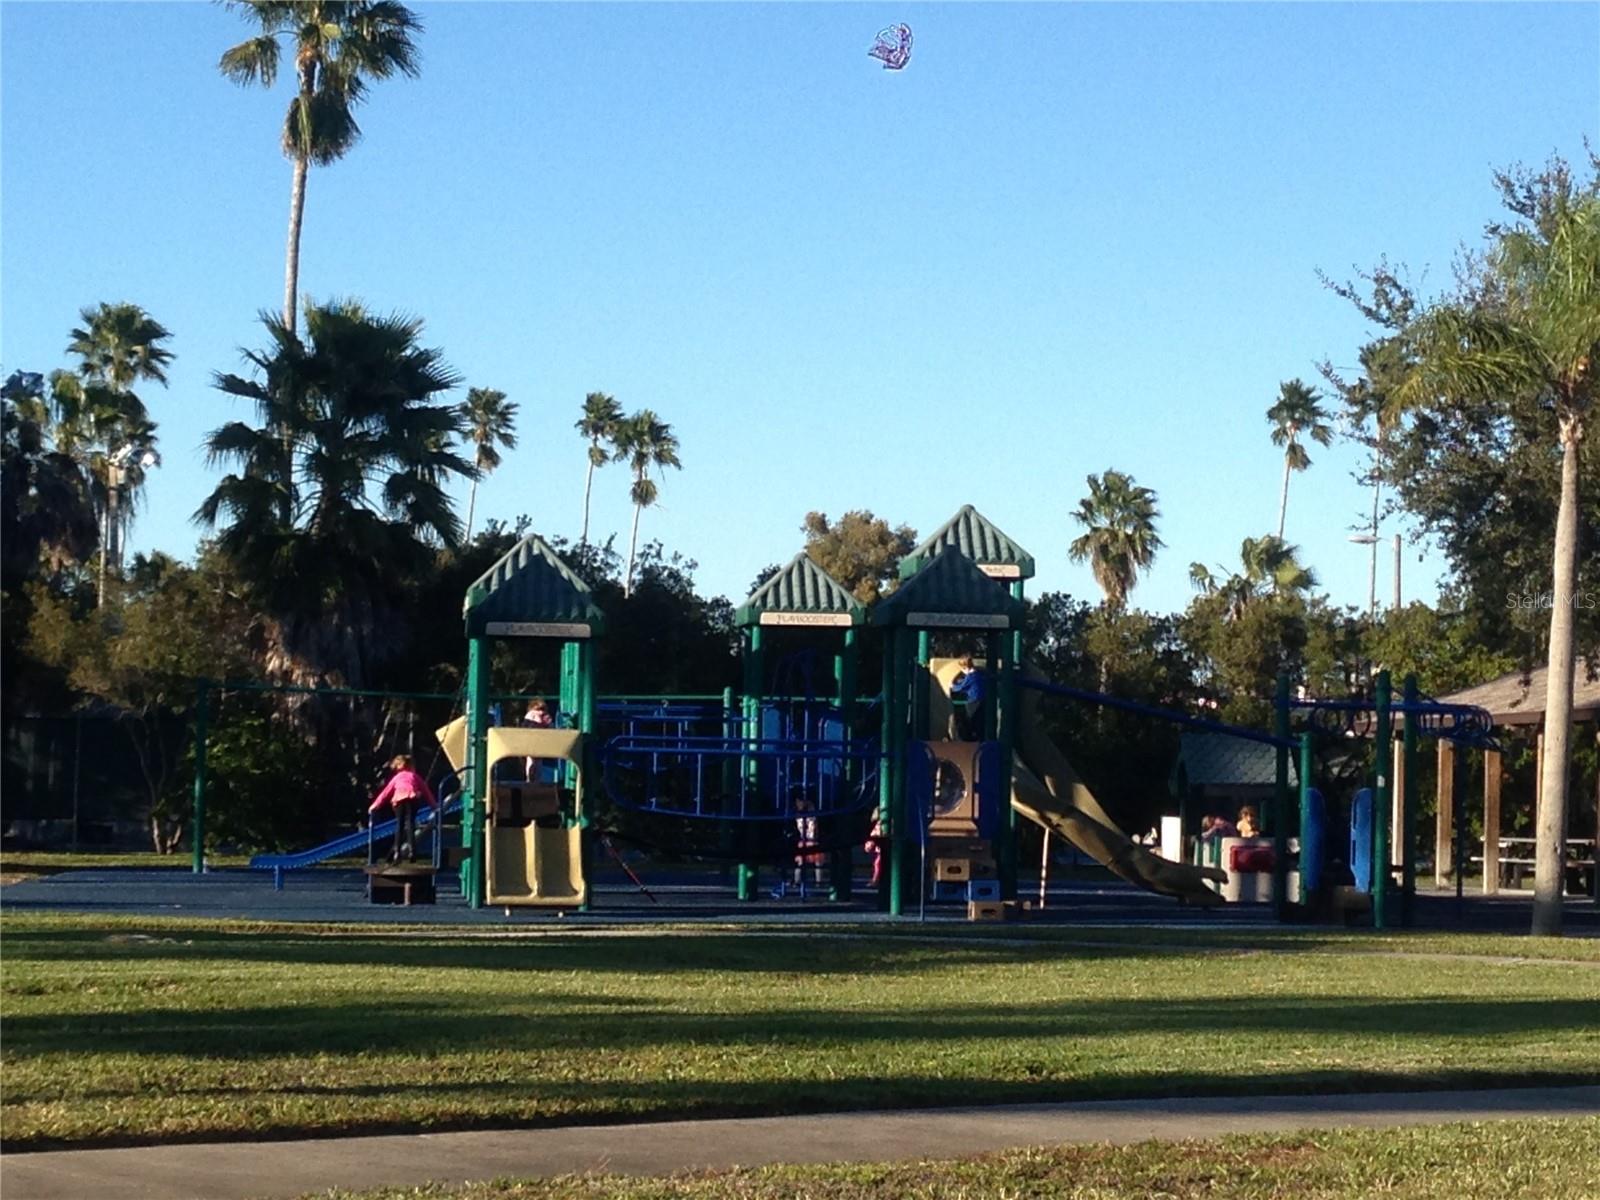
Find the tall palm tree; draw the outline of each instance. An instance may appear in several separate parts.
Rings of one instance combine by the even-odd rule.
[[[479,474],[472,480],[466,524],[463,540],[470,540],[475,509],[475,499],[479,478],[497,469],[501,462],[499,446],[508,450],[516,448],[515,422],[518,406],[515,402],[509,402],[505,393],[496,389],[470,388],[460,409],[468,441],[476,447],[474,461]]]
[[[271,86],[276,80],[283,40],[293,52],[296,90],[288,109],[282,135],[282,150],[294,162],[287,247],[283,323],[289,332],[295,332],[301,230],[309,165],[327,165],[343,157],[361,136],[353,109],[364,99],[369,79],[380,80],[399,74],[414,77],[419,73],[419,58],[414,39],[423,26],[414,13],[395,0],[229,0],[258,30],[257,34],[224,52],[218,66],[222,74],[238,84]]]
[[[1333,429],[1322,406],[1320,394],[1298,378],[1281,384],[1279,398],[1267,411],[1267,419],[1272,425],[1271,439],[1274,445],[1284,447],[1284,466],[1277,537],[1281,540],[1284,536],[1289,485],[1291,472],[1305,471],[1312,462],[1302,439],[1307,438],[1323,446],[1332,445]]]
[[[1205,595],[1220,595],[1225,598],[1228,620],[1237,619],[1252,604],[1270,595],[1303,595],[1316,587],[1318,582],[1315,573],[1300,561],[1300,548],[1270,533],[1258,538],[1245,538],[1241,544],[1239,569],[1233,571],[1219,567],[1220,575],[1198,562],[1191,563],[1190,578],[1195,587]]]
[[[1465,405],[1500,414],[1516,396],[1535,399],[1530,410],[1548,425],[1561,455],[1561,487],[1553,540],[1551,605],[1541,791],[1537,810],[1533,934],[1557,935],[1562,927],[1563,852],[1567,820],[1575,652],[1574,610],[1578,554],[1580,456],[1600,391],[1600,196],[1560,197],[1546,219],[1501,229],[1484,262],[1484,287],[1427,308],[1401,331],[1412,367],[1394,393],[1401,407]]]
[[[669,425],[661,421],[652,410],[644,409],[622,420],[615,433],[613,458],[617,461],[627,461],[634,473],[630,493],[635,507],[625,579],[625,597],[631,596],[639,520],[642,510],[655,502],[659,487],[650,474],[652,468],[681,468],[678,452],[679,444]]]
[[[591,392],[585,397],[582,414],[574,427],[588,442],[588,467],[584,494],[583,517],[580,545],[586,545],[589,524],[592,479],[595,469],[610,460],[617,430],[623,418],[622,407],[613,397],[599,392]]]
[[[421,322],[398,316],[374,317],[352,302],[306,307],[305,342],[275,316],[263,315],[268,347],[244,354],[253,376],[215,375],[217,389],[254,404],[255,422],[233,421],[214,430],[205,443],[210,461],[234,466],[195,513],[199,523],[219,529],[218,544],[254,591],[271,640],[268,668],[293,682],[362,685],[374,667],[402,646],[399,596],[426,565],[438,544],[457,545],[462,530],[445,486],[454,475],[474,479],[478,469],[453,449],[462,428],[460,407],[440,400],[458,381],[437,350],[420,346]]]
[[[1088,561],[1108,610],[1122,610],[1140,572],[1148,570],[1163,543],[1155,531],[1159,514],[1155,491],[1136,484],[1130,475],[1110,469],[1101,475],[1087,476],[1089,492],[1072,516],[1086,530],[1069,546],[1069,556],[1076,562]]]
[[[103,599],[109,563],[121,564],[123,546],[145,482],[145,460],[153,455],[156,426],[133,386],[147,381],[167,386],[167,370],[175,356],[164,344],[173,335],[138,305],[127,302],[103,303],[80,310],[80,325],[71,329],[67,350],[79,360],[75,370],[52,372],[51,389],[55,420],[53,435],[58,450],[78,457],[94,482],[94,498],[101,529],[100,595]]]

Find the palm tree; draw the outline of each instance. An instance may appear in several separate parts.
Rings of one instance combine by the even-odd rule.
[[[1251,604],[1270,595],[1301,595],[1314,589],[1318,582],[1315,573],[1300,562],[1300,548],[1270,533],[1258,538],[1245,538],[1241,545],[1239,570],[1233,571],[1219,567],[1220,576],[1200,562],[1191,563],[1190,580],[1202,594],[1224,596],[1228,620],[1238,619]]]
[[[1271,438],[1274,445],[1284,447],[1284,466],[1277,537],[1281,540],[1284,536],[1289,485],[1291,472],[1304,471],[1312,463],[1301,438],[1307,437],[1323,446],[1331,446],[1333,431],[1327,414],[1321,407],[1321,395],[1298,378],[1281,384],[1279,398],[1267,411],[1267,419],[1273,426]]]
[[[471,388],[460,409],[467,440],[476,447],[474,462],[480,477],[498,468],[501,462],[498,446],[509,450],[517,447],[514,426],[518,405],[508,401],[505,393],[495,389]],[[466,524],[463,540],[471,540],[478,477],[474,477],[471,486]]]
[[[644,409],[619,422],[614,438],[614,461],[628,461],[634,476],[629,493],[635,506],[625,580],[625,597],[631,596],[639,519],[641,511],[655,502],[659,487],[650,475],[651,468],[681,468],[678,452],[679,444],[669,425],[661,421],[652,410]]]
[[[71,330],[67,350],[79,359],[76,370],[52,372],[51,389],[55,420],[52,432],[58,450],[78,457],[94,481],[94,499],[101,527],[100,595],[103,601],[109,562],[121,563],[123,544],[145,482],[145,463],[154,459],[155,425],[133,385],[146,381],[167,385],[167,369],[175,357],[163,344],[172,334],[136,303],[103,303],[80,311],[81,324]]]
[[[77,459],[47,444],[42,377],[15,371],[0,389],[0,537],[0,585],[7,593],[34,576],[42,557],[50,559],[57,570],[64,562],[82,562],[92,552],[98,535],[89,477]]]
[[[1486,287],[1427,308],[1400,332],[1412,367],[1394,392],[1399,406],[1475,406],[1490,414],[1502,413],[1514,397],[1532,397],[1561,454],[1561,487],[1553,541],[1551,609],[1541,793],[1538,800],[1532,933],[1557,936],[1562,926],[1563,850],[1567,820],[1573,688],[1575,670],[1574,613],[1578,552],[1580,458],[1588,425],[1595,415],[1600,361],[1600,196],[1558,196],[1545,220],[1501,229],[1483,264]]]
[[[210,462],[234,465],[195,514],[199,523],[219,528],[217,543],[255,593],[271,641],[268,668],[293,682],[361,686],[374,666],[402,646],[399,596],[426,567],[438,544],[457,545],[462,530],[445,487],[453,475],[474,479],[479,470],[453,449],[463,427],[460,406],[439,401],[459,381],[436,350],[420,346],[421,322],[399,316],[371,317],[356,303],[307,306],[305,342],[273,315],[262,315],[269,345],[245,353],[253,378],[218,373],[214,383],[224,393],[253,402],[256,422],[233,421],[214,430],[205,442]]]
[[[365,97],[368,79],[383,80],[399,73],[414,78],[420,70],[414,38],[423,28],[415,14],[395,0],[228,0],[259,28],[257,34],[224,52],[218,66],[223,75],[241,85],[256,83],[270,87],[277,77],[282,39],[292,47],[297,88],[288,110],[282,134],[283,151],[294,163],[287,248],[283,324],[290,333],[295,332],[301,228],[309,166],[334,163],[352,148],[361,135],[353,110]]]
[[[585,397],[582,414],[574,426],[589,443],[580,545],[586,545],[589,522],[592,479],[595,469],[610,460],[616,434],[623,415],[621,407],[614,398],[599,392],[591,392]]]
[[[1074,562],[1089,561],[1095,579],[1104,594],[1104,605],[1113,612],[1123,609],[1140,572],[1149,570],[1156,551],[1164,546],[1155,529],[1159,514],[1155,491],[1135,484],[1131,476],[1109,469],[1102,476],[1088,475],[1089,495],[1082,499],[1072,518],[1086,530],[1069,546],[1069,555]]]

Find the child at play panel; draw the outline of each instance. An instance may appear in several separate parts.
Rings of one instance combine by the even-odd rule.
[[[1256,810],[1253,806],[1247,805],[1241,808],[1237,825],[1238,836],[1246,838],[1255,838],[1260,836],[1260,827]]]
[[[966,654],[959,661],[959,673],[955,676],[950,689],[955,740],[966,742],[981,740],[983,731],[982,713],[984,697],[984,681],[982,672],[977,669],[972,654]]]
[[[369,815],[375,813],[387,803],[395,814],[396,826],[390,862],[398,862],[403,851],[407,861],[415,861],[414,841],[416,808],[419,801],[424,800],[431,805],[435,804],[434,793],[425,778],[415,771],[413,760],[410,755],[398,755],[389,764],[394,774],[369,806]]]

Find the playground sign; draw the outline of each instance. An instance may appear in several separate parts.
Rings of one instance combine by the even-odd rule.
[[[911,626],[928,626],[940,628],[967,628],[1004,629],[1010,627],[1010,618],[1003,614],[941,613],[932,612],[909,612],[906,617],[906,625]]]
[[[485,626],[486,635],[494,637],[522,637],[591,638],[591,627],[585,623],[513,622],[498,622],[490,621]]]
[[[769,611],[760,613],[759,624],[765,626],[804,626],[849,627],[854,623],[851,613],[802,613]]]
[[[1019,564],[1011,563],[979,563],[977,568],[985,575],[991,578],[1004,579],[1022,579],[1022,569]]]

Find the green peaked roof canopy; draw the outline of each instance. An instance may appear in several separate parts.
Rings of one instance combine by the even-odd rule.
[[[865,608],[837,581],[803,551],[755,591],[736,612],[736,621],[742,627],[757,625],[852,626],[865,623]]]
[[[962,553],[938,553],[891,595],[877,604],[872,612],[874,624],[935,628],[1003,629],[1021,627],[1026,607]]]
[[[551,637],[568,639],[585,638],[604,632],[604,615],[594,603],[589,589],[542,539],[532,533],[518,543],[467,590],[464,606],[467,636]]]
[[[900,563],[900,575],[903,580],[916,573],[927,561],[949,549],[956,550],[973,562],[985,575],[1006,580],[1027,580],[1035,574],[1035,559],[969,504],[963,506],[950,520],[926,539]]]

